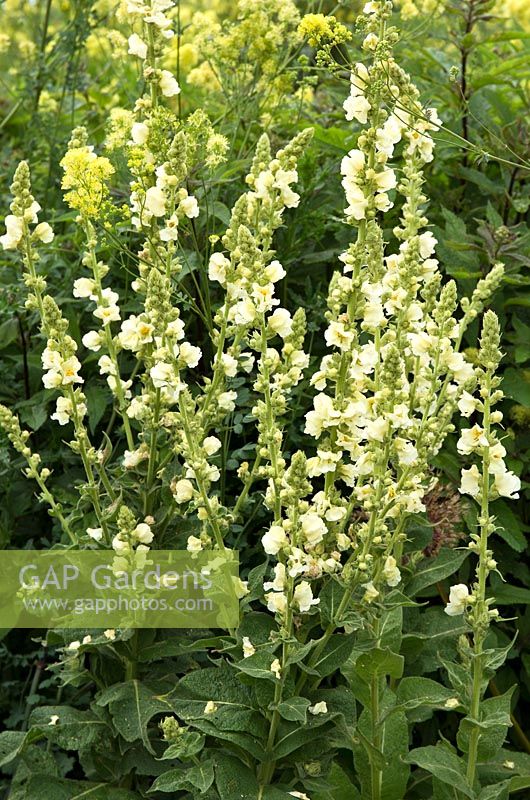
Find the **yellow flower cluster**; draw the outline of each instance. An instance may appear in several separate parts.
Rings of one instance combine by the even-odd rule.
[[[134,120],[133,112],[119,106],[111,109],[107,129],[107,133],[105,141],[105,146],[108,151],[112,151],[124,146],[128,140],[131,134],[131,130]]]
[[[530,428],[530,409],[522,405],[514,405],[510,410],[510,416],[513,421],[518,427],[528,429]]]
[[[85,217],[93,217],[97,215],[105,198],[108,194],[108,189],[105,182],[115,171],[109,160],[104,157],[97,156],[89,145],[69,149],[60,163],[64,171],[61,187],[70,191],[64,196],[70,207],[77,210]]]
[[[421,14],[430,14],[436,11],[440,12],[443,11],[443,4],[442,0],[400,0],[399,5],[399,9],[401,17],[406,19],[415,17]]]
[[[530,3],[526,0],[503,0],[497,4],[496,11],[501,15],[508,18],[513,17],[525,28],[530,28]]]
[[[220,24],[216,14],[210,11],[196,13],[187,32],[201,62],[190,74],[188,81],[195,85],[211,86],[223,82],[224,72],[232,76],[237,75],[241,82],[253,82],[257,73],[267,77],[268,88],[277,81],[281,64],[282,48],[286,41],[295,42],[297,38],[296,29],[300,19],[296,6],[292,0],[261,0],[260,4],[252,0],[237,0],[237,21]]]
[[[301,36],[306,39],[310,45],[316,47],[322,44],[327,44],[336,45],[351,39],[351,32],[333,16],[320,13],[304,15],[299,25],[298,31]]]
[[[516,22],[525,28],[530,27],[530,5],[529,0],[499,0],[493,9],[493,13],[511,22]],[[399,0],[398,7],[401,17],[405,19],[417,17],[421,15],[429,15],[435,13],[439,15],[443,14],[445,9],[445,4],[444,0]]]

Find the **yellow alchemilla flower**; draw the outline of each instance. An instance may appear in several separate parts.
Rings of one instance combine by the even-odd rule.
[[[91,146],[86,146],[69,149],[60,163],[64,171],[61,187],[70,191],[65,195],[65,199],[71,208],[78,210],[84,216],[91,217],[97,215],[102,203],[108,195],[108,189],[106,182],[110,176],[114,174],[114,168],[108,158],[97,156]]]
[[[308,14],[303,17],[299,25],[298,31],[303,37],[308,39],[310,45],[315,46],[324,38],[330,38],[332,34],[331,26],[327,17],[321,13],[315,14]]]
[[[499,1],[496,6],[495,10],[498,14],[508,18],[514,18],[525,28],[530,27],[530,5],[528,4],[528,0],[504,0],[501,2]]]
[[[187,80],[189,84],[201,88],[208,88],[212,90],[218,90],[221,85],[217,76],[208,62],[203,62],[198,66],[191,70],[188,75]]]
[[[338,22],[334,16],[327,16],[321,13],[315,14],[308,14],[303,17],[298,27],[298,32],[302,37],[306,38],[311,46],[318,46],[324,43],[338,44],[351,39],[351,33],[342,23]]]
[[[401,15],[404,18],[412,18],[422,14],[429,14],[435,11],[443,12],[443,3],[438,0],[401,0],[398,7]]]
[[[199,63],[200,55],[197,46],[192,42],[179,42],[179,37],[175,36],[170,41],[166,53],[163,60],[163,66],[169,69],[174,69],[177,61],[177,52],[180,68],[180,72],[185,75]]]

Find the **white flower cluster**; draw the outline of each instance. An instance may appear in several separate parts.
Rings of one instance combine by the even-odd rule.
[[[152,25],[160,31],[160,35],[167,39],[173,38],[174,34],[172,27],[172,22],[165,12],[171,9],[175,6],[174,0],[147,0],[147,2],[142,2],[142,0],[122,0],[120,11],[124,15],[126,19],[138,17],[147,25]],[[129,44],[132,49],[141,49],[138,43],[139,37],[136,37],[133,41],[132,47],[129,39]]]
[[[154,217],[159,218],[164,218],[164,224],[159,233],[160,239],[164,242],[175,241],[178,237],[178,224],[184,218],[193,219],[199,216],[199,207],[195,197],[189,195],[186,189],[177,187],[178,181],[176,176],[168,172],[168,166],[164,164],[156,168],[156,183],[145,191],[136,188],[131,194],[131,205],[133,213],[132,221],[137,229],[148,227]],[[133,140],[147,139],[148,133],[148,123],[136,123],[133,127]]]
[[[350,219],[357,221],[369,218],[372,211],[386,212],[393,206],[388,193],[398,185],[395,171],[387,166],[387,161],[393,156],[395,147],[405,138],[404,156],[414,157],[417,153],[421,162],[426,163],[432,160],[434,144],[429,132],[438,130],[441,122],[434,108],[423,109],[415,103],[411,111],[407,111],[405,106],[396,102],[400,90],[396,84],[388,89],[395,103],[393,109],[382,122],[379,107],[373,112],[371,121],[377,124],[374,141],[364,149],[353,149],[342,159],[341,170],[347,203],[346,214]],[[363,124],[368,123],[368,116],[376,102],[377,97],[370,102],[366,94],[370,93],[371,74],[363,63],[357,63],[351,74],[350,95],[344,103],[347,120],[355,120]],[[360,137],[361,142],[366,142],[366,137]],[[390,66],[396,67],[393,62],[389,62]]]
[[[147,557],[154,535],[151,528],[151,524],[154,520],[149,518],[142,522],[137,523],[129,509],[122,507],[118,515],[118,533],[112,538],[112,547],[116,555],[113,560],[112,569],[115,574],[126,573],[133,567],[140,570],[146,563]]]
[[[462,416],[468,418],[475,414],[482,416],[482,425],[477,422],[471,426],[463,429],[457,444],[457,450],[462,456],[475,455],[481,459],[481,469],[475,464],[468,468],[462,468],[460,492],[476,499],[481,505],[500,496],[512,499],[518,498],[521,482],[518,476],[508,469],[505,460],[507,453],[505,448],[498,438],[497,430],[494,426],[502,422],[503,416],[501,411],[492,409],[503,397],[499,379],[494,374],[500,360],[499,340],[500,336],[498,322],[493,312],[488,311],[484,316],[483,329],[475,373],[476,389],[475,395],[465,391],[458,404]]]
[[[183,369],[196,367],[202,355],[200,349],[184,340],[184,326],[177,309],[170,306],[170,289],[167,280],[154,270],[148,283],[144,313],[140,315],[133,315],[123,322],[117,340],[120,347],[132,351],[145,365],[149,381],[143,381],[141,393],[132,397],[126,411],[128,418],[146,422],[157,405],[158,414],[176,404],[181,392],[188,386],[182,379],[181,373]]]
[[[489,458],[488,470],[493,479],[492,489],[495,495],[517,500],[521,485],[521,481],[512,471],[508,470],[505,462],[506,450],[501,442],[497,441],[494,433],[487,436],[482,426],[476,424],[471,427],[463,430],[457,444],[458,452],[463,455],[475,454],[482,456],[487,449]],[[461,474],[461,480],[460,493],[469,495],[480,501],[482,489],[482,476],[477,465],[473,464],[470,468],[463,468]],[[493,412],[491,422],[500,422],[502,418],[502,412]],[[483,403],[477,399],[477,410],[481,410]]]
[[[155,56],[156,42],[158,38],[162,40],[172,39],[175,34],[172,19],[165,13],[175,6],[174,0],[152,0],[148,3],[138,2],[134,0],[126,0],[122,5],[122,15],[133,21],[140,20],[143,24],[143,32],[141,37],[136,32],[129,36],[128,43],[129,47],[128,52],[142,61],[147,62]],[[166,97],[173,97],[180,93],[180,86],[171,72],[166,69],[158,69],[151,64],[146,63],[144,67],[144,76],[146,80],[157,85],[161,93]]]
[[[472,533],[468,548],[478,554],[477,581],[471,595],[465,585],[452,586],[446,613],[452,616],[464,613],[468,604],[472,605],[470,620],[476,636],[481,636],[487,628],[490,619],[497,617],[498,612],[490,607],[492,600],[485,597],[487,575],[497,567],[492,551],[488,547],[488,536],[495,531],[494,518],[489,515],[489,502],[500,497],[517,498],[522,482],[512,471],[508,470],[505,462],[506,450],[498,439],[496,426],[503,420],[502,412],[491,410],[503,397],[503,393],[499,387],[501,382],[495,373],[501,358],[500,345],[500,329],[496,315],[491,311],[486,311],[484,318],[476,369],[477,397],[466,391],[458,404],[464,418],[476,413],[482,417],[482,424],[477,423],[463,430],[457,444],[458,452],[462,455],[477,455],[481,465],[474,464],[469,468],[462,468],[460,492],[474,498],[480,504],[479,533]]]
[[[11,214],[6,215],[4,222],[6,229],[6,233],[0,237],[0,244],[4,250],[14,250],[20,247],[25,236],[29,243],[34,242],[51,243],[54,238],[54,233],[48,222],[38,222],[38,214],[41,210],[40,204],[34,199],[29,190],[29,170],[26,162],[21,162],[14,177],[11,189],[14,196],[10,206]],[[29,225],[36,225],[31,232]]]
[[[374,52],[372,65],[356,64],[352,72],[350,95],[344,105],[347,118],[368,126],[358,137],[357,146],[343,158],[341,169],[348,207],[345,215],[358,231],[356,241],[340,256],[344,273],[333,275],[328,296],[328,325],[324,338],[330,350],[311,380],[317,391],[312,409],[307,413],[305,431],[318,442],[316,455],[307,460],[307,476],[323,483],[306,508],[317,534],[309,546],[320,571],[344,569],[336,554],[348,553],[348,565],[366,580],[364,600],[372,603],[379,595],[379,585],[396,586],[401,577],[399,564],[406,516],[426,510],[422,499],[432,481],[428,463],[452,428],[451,417],[476,380],[473,366],[458,349],[466,326],[483,307],[485,298],[500,280],[502,268],[497,266],[486,286],[479,286],[471,301],[462,302],[463,317],[456,319],[457,297],[454,281],[442,286],[435,252],[436,240],[422,211],[427,199],[422,192],[424,164],[431,161],[434,143],[431,134],[441,123],[434,109],[422,109],[414,85],[372,36],[368,49]],[[397,252],[385,254],[381,217],[401,195],[403,201],[400,224],[393,231],[400,244]],[[368,4],[374,30],[383,4]],[[301,516],[296,537],[308,547]],[[400,171],[389,166],[389,159],[401,157]],[[360,518],[354,529],[349,527],[354,511]]]
[[[31,234],[34,239],[46,243],[50,243],[54,237],[53,231],[49,223],[45,222],[38,223],[38,213],[41,209],[40,205],[34,201],[21,215],[13,214],[8,214],[5,218],[6,233],[0,237],[0,243],[4,250],[17,249],[21,242],[24,234],[25,227],[31,224],[36,224]]]
[[[145,62],[144,69],[144,76],[147,82],[155,82],[164,97],[173,97],[180,93],[180,86],[171,72],[165,69],[157,69],[152,62],[157,51],[157,40],[169,40],[175,35],[171,18],[165,13],[175,6],[174,0],[152,0],[146,3],[135,0],[125,0],[122,4],[121,14],[129,21],[141,20],[143,29],[142,35],[134,33],[128,37],[128,53]]]
[[[458,584],[450,587],[449,601],[445,608],[445,613],[451,616],[458,616],[464,613],[468,605],[470,593],[468,587],[464,584]]]
[[[236,391],[229,387],[240,371],[250,373],[256,362],[258,374],[254,389],[264,398],[259,400],[253,412],[257,416],[260,434],[258,444],[259,460],[274,460],[277,480],[283,463],[276,455],[281,449],[281,441],[276,441],[275,420],[285,411],[287,394],[300,379],[309,360],[301,348],[305,327],[302,311],[292,317],[287,309],[279,308],[279,301],[275,297],[275,284],[285,276],[285,271],[270,249],[272,234],[281,223],[284,210],[296,204],[298,197],[290,187],[296,177],[295,158],[307,139],[307,134],[303,134],[273,159],[266,136],[260,141],[248,181],[251,188],[235,205],[230,225],[222,241],[229,253],[215,252],[210,257],[208,271],[210,279],[220,284],[224,291],[224,301],[214,316],[216,353],[213,363],[213,378],[207,380],[203,392],[194,399],[187,393],[179,399],[179,415],[185,435],[179,437],[176,447],[183,459],[183,474],[172,483],[173,496],[178,504],[189,503],[185,511],[196,510],[204,525],[201,537],[189,536],[188,549],[194,552],[211,545],[213,535],[216,542],[229,523],[226,509],[221,507],[216,496],[209,496],[211,484],[219,480],[219,469],[209,461],[222,444],[211,432],[235,407]],[[261,467],[252,475],[269,478],[269,491],[275,492],[278,485],[269,473],[270,467]],[[283,342],[280,350],[268,343],[277,337]],[[247,482],[244,496],[251,486]]]
[[[75,355],[70,355],[66,356],[61,352],[58,344],[53,340],[49,340],[46,347],[41,356],[42,365],[45,372],[42,379],[46,389],[52,389],[76,383],[83,383],[83,378],[78,374],[82,364]],[[68,338],[67,343],[73,349],[77,349],[74,339]]]

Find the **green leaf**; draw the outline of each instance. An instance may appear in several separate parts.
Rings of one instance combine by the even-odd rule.
[[[418,709],[424,710],[427,714],[422,714],[421,719],[424,720],[430,715],[429,708],[439,707],[443,708],[447,700],[454,697],[454,692],[441,684],[426,677],[415,676],[413,677],[406,677],[401,680],[397,689],[396,695],[399,707],[407,711]]]
[[[327,705],[329,714],[340,718],[343,725],[353,735],[355,726],[357,711],[357,706],[355,698],[349,687],[345,685],[340,685],[332,688],[320,688],[315,691],[311,699],[311,703],[315,704],[320,701],[325,701]]]
[[[506,395],[522,405],[530,407],[530,383],[524,377],[521,371],[509,366],[504,373],[502,383],[502,389]]]
[[[252,691],[238,680],[234,669],[226,665],[218,667],[194,670],[183,677],[171,697],[172,710],[184,721],[206,734],[221,740],[232,742],[251,754],[254,759],[261,760],[264,754],[264,748],[261,741],[265,742],[268,734],[268,725],[264,718],[254,707]],[[214,701],[215,713],[205,714],[205,708],[208,701]]]
[[[369,763],[375,766],[380,770],[384,769],[386,764],[383,752],[376,748],[363,732],[360,728],[356,733],[356,735],[364,749],[368,758]]]
[[[164,773],[157,778],[148,792],[151,793],[156,791],[163,792],[171,792],[189,789],[190,786],[197,789],[201,792],[207,791],[213,783],[214,779],[214,761],[208,760],[189,768],[176,768]]]
[[[298,725],[294,728],[292,723],[286,722],[281,723],[277,742],[273,751],[273,757],[275,761],[283,758],[311,742],[314,742],[317,736],[316,729],[325,725],[327,736],[323,734],[321,738],[322,752],[333,748],[333,743],[329,738],[332,729],[328,722],[331,715],[316,715],[315,716],[309,715],[306,726],[302,727]]]
[[[327,786],[325,790],[312,793],[313,800],[360,800],[360,795],[357,788],[338,764],[334,763],[329,773],[326,777],[326,782]]]
[[[355,641],[355,634],[346,635],[342,634],[334,634],[329,640],[318,660],[313,666],[314,670],[320,677],[324,677],[333,673],[343,664],[346,662],[353,648]]]
[[[277,707],[278,712],[284,719],[305,724],[307,720],[307,710],[310,704],[309,700],[303,697],[293,697],[281,702]]]
[[[482,664],[483,662],[485,672],[490,671],[492,674],[488,677],[492,677],[497,670],[500,669],[508,657],[513,648],[516,637],[516,635],[512,640],[512,641],[502,647],[491,647],[482,651]]]
[[[446,670],[449,682],[458,694],[464,696],[468,688],[469,680],[469,671],[461,664],[441,659],[440,663]]]
[[[528,54],[524,53],[513,57],[501,59],[499,64],[486,72],[480,71],[480,77],[474,78],[473,85],[475,90],[489,85],[511,80],[514,73],[518,74],[519,79],[522,77],[520,69],[528,64]]]
[[[522,552],[526,549],[527,543],[526,537],[520,522],[520,518],[515,514],[509,504],[502,500],[496,500],[491,507],[491,513],[495,516],[497,527],[496,534],[500,536],[509,546],[517,552]]]
[[[507,692],[499,696],[483,699],[480,705],[480,713],[479,720],[474,720],[469,717],[464,717],[461,721],[457,737],[458,746],[464,752],[468,752],[469,737],[473,728],[478,728],[479,732],[478,751],[478,761],[489,761],[493,759],[501,748],[505,740],[508,727],[512,725],[510,715],[512,698],[515,686]]]
[[[379,643],[382,648],[387,648],[394,651],[399,651],[402,639],[403,613],[403,607],[399,605],[395,607],[384,611],[382,615],[379,630]]]
[[[203,749],[205,741],[205,736],[193,731],[181,731],[179,738],[168,746],[160,760],[164,760],[179,759],[183,761],[187,760],[196,755]]]
[[[338,150],[342,155],[348,148],[347,143],[350,133],[339,127],[334,127],[326,128],[319,125],[314,125],[313,128],[315,141],[328,145],[332,148]]]
[[[525,605],[530,604],[530,589],[500,582],[494,585],[489,593],[490,595],[494,596],[496,605]]]
[[[530,33],[515,29],[517,30],[496,31],[486,36],[485,38],[481,38],[481,44],[498,42],[503,41],[522,40],[530,38]]]
[[[211,667],[190,672],[181,679],[178,685],[180,689],[185,691],[184,697],[195,698],[203,700],[212,700],[217,704],[222,704],[240,707],[252,708],[251,699],[251,692],[238,681],[234,670],[225,664],[215,667]]]
[[[275,675],[271,670],[271,665],[274,659],[274,654],[264,651],[260,651],[233,664],[235,668],[248,675],[259,680],[266,680],[274,683],[278,680]]]
[[[402,676],[404,667],[404,657],[393,652],[388,649],[374,648],[358,657],[355,665],[355,669],[360,678],[366,682],[370,681],[372,677],[389,676],[395,678],[399,678]]]
[[[414,764],[433,775],[441,781],[455,788],[467,797],[473,798],[474,794],[467,781],[461,759],[452,751],[442,745],[429,746],[413,749],[404,759],[405,763]]]
[[[9,346],[12,342],[16,340],[19,334],[19,327],[17,318],[13,317],[6,320],[0,325],[0,350],[4,349]]]
[[[48,411],[45,403],[38,403],[34,401],[25,401],[22,403],[18,404],[20,420],[29,426],[33,431],[37,431],[45,423],[48,418]]]
[[[140,800],[138,795],[125,789],[118,788],[104,782],[93,782],[77,781],[57,778],[46,775],[33,775],[24,788],[24,800],[41,800],[46,797],[55,800]]]
[[[298,663],[303,660],[314,647],[315,645],[314,640],[310,640],[304,644],[296,641],[290,643],[288,656],[285,665],[287,666]]]
[[[447,208],[442,208],[442,213],[446,222],[445,231],[451,237],[457,240],[465,241],[468,237],[466,225],[462,217],[455,214]]]
[[[253,644],[264,644],[270,641],[270,634],[277,627],[273,616],[260,612],[249,612],[244,616],[238,629],[238,635],[241,639],[245,636],[249,637]]]
[[[67,706],[40,706],[33,711],[30,718],[30,725],[39,727],[44,735],[64,750],[79,750],[90,746],[105,734],[109,734],[110,730],[107,724],[96,716],[91,710],[83,711]],[[59,718],[55,724],[51,725],[50,720],[53,715]]]
[[[345,589],[338,581],[331,578],[325,584],[319,595],[320,600],[319,609],[322,622],[327,625],[333,622],[338,623],[339,621],[335,619],[339,605],[344,596]]]
[[[116,728],[126,741],[133,742],[140,739],[149,752],[154,753],[147,734],[147,726],[152,717],[158,713],[173,712],[173,707],[167,698],[161,695],[153,688],[136,680],[132,680],[125,683],[113,685],[103,692],[96,701],[97,706],[108,707]]]
[[[229,226],[231,217],[231,213],[228,207],[223,203],[217,200],[213,202],[211,209],[211,214],[222,222],[225,226]]]
[[[107,409],[112,407],[112,397],[105,387],[101,385],[92,383],[87,385],[83,390],[87,400],[87,405],[89,426],[91,433],[93,433],[104,414]]]
[[[485,196],[490,196],[501,195],[505,192],[503,186],[498,182],[493,181],[486,177],[483,172],[473,168],[468,168],[460,166],[459,171],[463,178],[472,183],[476,184]],[[499,227],[502,223],[502,219],[497,224]]]
[[[455,789],[449,785],[439,780],[434,776],[432,776],[432,797],[428,800],[456,800],[458,795]]]
[[[216,786],[221,800],[232,800],[235,798],[242,798],[242,800],[254,800],[259,794],[259,786],[254,773],[251,769],[236,758],[225,753],[217,752],[214,754]]]
[[[14,760],[22,751],[26,742],[27,732],[17,731],[3,731],[0,735],[0,768]]]
[[[178,636],[172,636],[168,638],[157,642],[142,649],[138,656],[139,661],[149,663],[157,660],[204,651],[209,648],[222,649],[225,643],[224,637],[210,637],[191,640]]]
[[[457,571],[469,554],[469,550],[455,550],[444,547],[436,557],[427,558],[420,562],[419,566],[407,585],[407,594],[412,596],[416,595],[424,589],[452,575]]]
[[[504,782],[491,785],[483,788],[478,796],[478,800],[507,800],[511,791],[512,791],[510,781],[504,781]]]
[[[510,793],[519,791],[523,789],[530,788],[530,776],[515,776],[510,779],[509,786]]]
[[[9,800],[23,800],[26,796],[25,790],[28,782],[35,775],[55,777],[59,776],[56,759],[52,753],[37,744],[29,744],[23,751],[19,760],[11,782],[9,796]]]
[[[236,745],[237,749],[241,750],[247,753],[258,762],[263,761],[265,757],[263,721],[263,717],[254,716],[256,733],[241,732],[223,728],[220,726],[226,724],[226,714],[225,717],[216,724],[205,719],[190,721],[190,724],[202,731],[205,734],[212,737],[220,742],[229,742]],[[230,725],[236,724],[233,720],[229,720]]]
[[[373,798],[371,764],[375,765],[382,771],[381,800],[393,800],[404,797],[411,767],[403,761],[403,757],[407,754],[409,746],[409,728],[405,714],[399,710],[389,715],[395,704],[395,696],[390,690],[385,689],[380,699],[380,719],[385,717],[384,733],[381,750],[373,745],[373,729],[370,702],[360,715],[355,735],[361,742],[354,750],[355,769],[361,784],[363,798]]]

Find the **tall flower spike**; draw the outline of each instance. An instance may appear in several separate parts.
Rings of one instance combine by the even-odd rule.
[[[363,48],[372,61],[353,65],[349,95],[344,105],[347,119],[364,125],[355,147],[344,157],[341,164],[347,221],[358,231],[355,240],[341,256],[343,275],[335,274],[329,286],[326,339],[329,350],[311,381],[317,390],[313,408],[307,415],[306,432],[316,439],[317,455],[309,461],[309,475],[324,484],[315,494],[309,512],[318,516],[325,530],[318,552],[323,561],[336,549],[351,551],[347,573],[354,564],[360,576],[370,577],[375,586],[393,571],[394,560],[399,570],[406,516],[425,510],[423,498],[431,483],[429,462],[453,427],[451,419],[461,398],[474,386],[474,368],[458,351],[465,329],[503,274],[499,266],[478,287],[471,301],[463,304],[464,316],[459,323],[455,318],[457,299],[454,281],[443,285],[435,254],[436,243],[423,210],[427,200],[423,190],[423,167],[433,159],[433,134],[441,124],[435,110],[421,107],[418,90],[393,59],[392,50],[398,34],[390,24],[392,3],[368,3],[359,23],[365,34]],[[384,252],[383,217],[401,199],[401,218],[393,233],[399,244],[397,251]],[[354,511],[360,515],[353,532],[347,533]]]
[[[469,717],[473,720],[480,720],[480,707],[484,690],[484,674],[487,664],[484,657],[483,648],[491,620],[497,619],[498,611],[491,607],[495,599],[486,597],[488,575],[497,568],[488,539],[495,530],[495,519],[490,512],[490,502],[500,497],[517,498],[521,485],[520,479],[507,468],[504,459],[506,451],[498,437],[496,425],[502,421],[502,413],[492,409],[504,397],[500,388],[501,380],[495,374],[501,358],[499,322],[493,311],[489,310],[484,314],[478,361],[476,369],[477,389],[475,396],[469,394],[460,401],[466,416],[475,413],[481,421],[463,430],[457,445],[459,452],[473,457],[477,460],[468,468],[462,469],[461,492],[470,496],[479,504],[478,531],[471,534],[469,548],[479,556],[475,571],[476,579],[470,591],[465,584],[451,587],[450,601],[445,610],[448,615],[465,614],[472,633],[473,649],[471,684],[469,688]],[[471,729],[467,757],[467,775],[470,786],[474,783],[481,732],[477,725]]]

